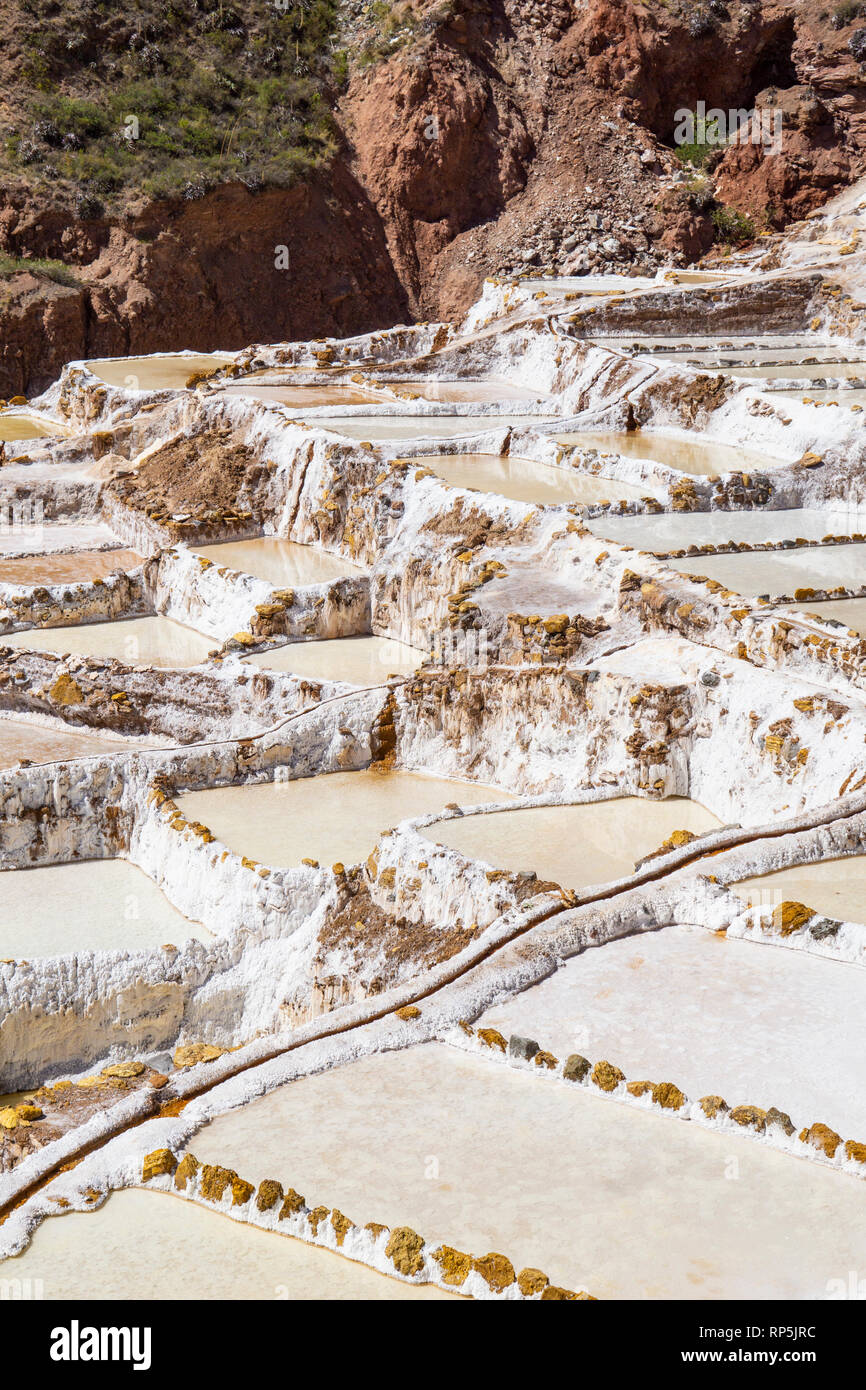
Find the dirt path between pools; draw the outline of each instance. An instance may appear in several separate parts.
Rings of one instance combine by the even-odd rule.
[[[860,796],[845,812],[830,806],[803,825],[802,818],[777,826],[715,831],[697,851],[690,845],[665,856],[666,864],[636,872],[629,881],[611,884],[584,895],[569,892],[568,899],[545,907],[528,920],[521,921],[509,935],[477,950],[471,960],[446,970],[433,982],[370,1011],[364,1018],[342,1024],[337,1020],[304,1037],[237,1064],[209,1079],[206,1073],[199,1084],[182,1095],[154,1094],[144,1115],[119,1123],[57,1162],[0,1207],[0,1224],[63,1173],[69,1172],[119,1134],[133,1130],[151,1119],[174,1118],[191,1102],[229,1080],[322,1039],[352,1032],[387,1017],[399,1008],[427,1000],[530,931],[576,907],[593,906],[662,879],[679,870],[726,851],[762,840],[777,839],[799,831],[811,830],[849,819],[866,811],[866,796]]]

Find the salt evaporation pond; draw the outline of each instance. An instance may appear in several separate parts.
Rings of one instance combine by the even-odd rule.
[[[407,397],[416,395],[426,400],[450,403],[490,403],[509,400],[521,400],[541,402],[550,399],[549,394],[505,381],[489,380],[385,379],[380,380],[377,384]]]
[[[747,595],[793,596],[801,587],[827,591],[837,587],[854,589],[866,586],[866,544],[849,544],[808,547],[795,550],[754,552],[697,557],[670,561],[672,567],[684,574],[704,576],[718,581],[734,591]]]
[[[95,860],[27,869],[12,869],[0,873],[3,910],[0,919],[0,955],[29,959],[90,951],[154,949],[169,943],[179,946],[191,938],[213,940],[211,933],[176,910],[146,873],[123,860]]]
[[[220,841],[238,853],[275,867],[297,865],[307,856],[329,866],[335,862],[358,864],[370,854],[380,833],[406,819],[441,810],[449,803],[472,805],[512,799],[509,794],[490,787],[404,771],[383,772],[371,769],[268,783],[190,792],[175,799],[188,819],[204,823]]]
[[[277,587],[300,587],[328,582],[347,576],[357,575],[366,572],[355,564],[339,555],[277,537],[264,537],[255,539],[214,544],[197,548],[197,552],[217,565],[226,567],[260,578]]]
[[[783,869],[764,875],[750,877],[730,885],[731,889],[748,904],[763,907],[775,907],[787,900],[800,901],[831,919],[866,923],[866,854]]]
[[[553,419],[552,415],[514,415],[510,416],[478,415],[447,416],[434,414],[415,416],[394,414],[345,417],[311,417],[310,423],[315,426],[360,441],[418,438],[442,438],[477,434],[488,430],[511,428],[526,428]]]
[[[810,600],[805,610],[803,604],[787,605],[799,612],[805,611],[808,615],[814,615],[841,623],[861,636],[866,636],[866,599],[846,599],[833,601],[812,603]]]
[[[409,676],[425,661],[426,653],[394,639],[373,636],[296,642],[247,658],[249,663],[266,670],[283,672],[320,681],[342,681],[361,686],[373,686],[383,683],[390,674]]]
[[[130,571],[143,563],[143,557],[131,550],[118,550],[106,551],[81,551],[12,558],[0,560],[0,583],[30,585],[44,585],[80,582],[104,577],[117,570]]]
[[[189,667],[203,662],[216,645],[215,640],[161,616],[80,625],[31,629],[4,635],[0,644],[17,648],[108,659],[114,658],[128,665],[145,665],[168,669]]]
[[[516,501],[549,505],[637,499],[657,492],[651,485],[626,483],[575,470],[560,468],[520,457],[475,453],[421,456],[413,461],[419,466],[428,466],[444,481],[454,486],[496,494]]]
[[[193,375],[219,369],[233,361],[231,357],[213,354],[166,354],[151,356],[88,360],[84,364],[94,376],[109,385],[130,390],[184,389]]]
[[[808,380],[827,379],[866,378],[866,362],[828,362],[822,361],[808,365],[783,364],[776,366],[769,366],[718,368],[721,373],[743,379],[765,379]]]
[[[69,1213],[43,1222],[35,1231],[30,1246],[18,1257],[0,1262],[0,1280],[42,1280],[42,1296],[47,1300],[261,1300],[263,1305],[274,1300],[460,1300],[440,1289],[405,1284],[336,1254],[281,1235],[235,1222],[220,1213],[164,1193],[127,1190],[113,1193],[101,1209],[87,1213]]]
[[[426,1238],[477,1254],[500,1250],[519,1268],[540,1267],[554,1283],[605,1298],[824,1298],[828,1280],[860,1266],[866,1235],[862,1185],[852,1178],[728,1134],[720,1134],[603,1099],[565,1082],[552,1081],[435,1043],[369,1057],[296,1081],[210,1122],[188,1145],[201,1161],[232,1167],[250,1182],[272,1177],[316,1200],[334,1204],[354,1222],[406,1223]],[[733,1156],[738,1160],[738,1181],[724,1181]]]
[[[45,418],[41,419],[27,414],[0,413],[0,442],[8,442],[31,439],[55,435],[63,432],[64,428],[60,423]]]
[[[34,763],[41,763],[100,754],[125,752],[148,746],[148,740],[130,741],[114,737],[110,733],[80,729],[66,725],[59,720],[42,723],[0,716],[0,768],[9,767],[24,759]]]
[[[863,406],[866,402],[866,389],[854,388],[834,389],[808,390],[808,400],[825,404],[832,404],[842,407]],[[805,395],[801,389],[783,389],[772,393],[787,398],[803,400]]]
[[[618,879],[632,873],[637,860],[658,848],[676,830],[690,830],[696,835],[719,827],[721,822],[703,807],[687,799],[674,798],[660,801],[626,797],[578,805],[526,808],[463,817],[431,825],[421,832],[426,838],[459,851],[463,855],[512,871],[534,870],[542,880],[552,880],[564,887],[577,888]]]
[[[866,1099],[862,1084],[862,1061],[866,1040],[866,971],[798,952],[767,950],[752,942],[726,938],[704,929],[673,926],[613,941],[582,953],[537,985],[486,1011],[476,1025],[532,1038],[563,1060],[572,1053],[613,1062],[632,1080],[672,1081],[693,1100],[709,1094],[721,1095],[732,1106],[745,1103],[788,1111],[799,1129],[819,1119],[847,1137],[866,1140]],[[791,1067],[792,1057],[804,1058],[804,1066]]]
[[[338,405],[370,404],[382,399],[376,393],[353,386],[337,384],[329,385],[299,384],[272,384],[253,380],[248,386],[241,382],[221,387],[222,393],[241,395],[263,401],[299,408]]]
[[[704,476],[726,473],[732,471],[760,472],[779,466],[784,461],[743,448],[709,441],[636,430],[628,432],[578,432],[557,433],[554,437],[559,443],[661,464],[677,471]]]
[[[593,517],[585,523],[593,533],[601,538],[632,546],[647,551],[665,553],[693,545],[720,544],[731,541],[758,545],[799,538],[819,542],[829,535],[849,535],[866,524],[866,516],[854,518],[851,510],[819,510],[794,508],[775,511],[715,511],[707,513],[672,513]]]
[[[13,511],[11,524],[0,525],[0,555],[22,555],[29,552],[35,555],[63,550],[84,550],[114,543],[120,549],[118,540],[108,528],[100,523],[66,523],[16,524]],[[11,472],[22,475],[24,482],[34,470],[12,468],[5,466],[0,475],[0,481],[5,481]]]

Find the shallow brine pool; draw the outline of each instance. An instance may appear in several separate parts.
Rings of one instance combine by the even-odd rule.
[[[213,940],[211,933],[176,910],[154,882],[136,866],[121,860],[100,860],[5,871],[0,874],[3,910],[0,919],[0,955],[28,959],[88,951],[146,950],[171,943],[180,947],[187,939]]]
[[[40,1296],[48,1300],[223,1300],[300,1301],[307,1300],[456,1299],[441,1289],[405,1284],[333,1253],[281,1235],[234,1222],[221,1213],[163,1193],[127,1190],[114,1193],[99,1211],[67,1214],[61,1219],[47,1220],[36,1230],[31,1244],[20,1256],[0,1263],[0,1280],[41,1280]]]
[[[300,587],[328,582],[344,577],[364,573],[361,568],[339,555],[277,537],[264,537],[250,540],[221,543],[197,548],[197,552],[214,563],[260,578],[277,587]]]
[[[366,391],[354,385],[279,384],[256,381],[252,381],[247,385],[241,382],[221,387],[225,394],[241,395],[263,401],[297,408],[342,405],[370,404],[382,398],[374,392]]]
[[[145,665],[163,668],[182,668],[200,664],[217,644],[214,640],[161,616],[73,626],[31,629],[6,635],[2,639],[2,644],[19,648],[102,658],[114,658],[128,665]]]
[[[636,430],[632,431],[596,433],[582,432],[561,433],[554,436],[559,443],[663,464],[675,470],[695,475],[707,476],[734,471],[759,472],[780,466],[784,461],[743,448],[702,440]]]
[[[630,516],[601,516],[590,519],[587,524],[594,534],[602,538],[660,553],[686,548],[691,545],[722,544],[727,541],[756,544],[799,539],[818,541],[829,535],[849,535],[866,525],[866,516],[856,517],[851,511],[811,510],[797,508],[766,512],[728,511],[688,513],[645,514]]]
[[[731,889],[748,904],[775,907],[787,900],[801,901],[818,912],[833,919],[866,923],[866,855],[859,855],[779,870],[769,874],[751,877],[730,885]]]
[[[779,379],[802,380],[866,378],[866,362],[819,362],[807,365],[783,364],[776,366],[769,366],[718,368],[721,373],[743,379],[763,379],[770,380]]]
[[[33,523],[32,513],[24,513],[19,522],[12,505],[9,509],[10,515],[4,518],[0,509],[0,555],[31,554],[35,556],[60,550],[86,549],[113,543],[121,550],[120,543],[109,528],[100,523]],[[11,468],[6,466],[0,474],[0,483],[13,472],[26,482],[33,468]]]
[[[773,950],[698,928],[672,926],[611,941],[567,961],[544,981],[487,1011],[477,1025],[533,1038],[562,1059],[575,1052],[591,1060],[610,1059],[632,1080],[672,1081],[693,1100],[712,1094],[723,1096],[730,1107],[744,1103],[784,1109],[800,1128],[820,1119],[847,1137],[866,1140],[866,1098],[862,1085],[862,1059],[866,1041],[866,971],[799,952]],[[792,1068],[791,1057],[802,1058],[802,1064]]]
[[[232,361],[231,357],[212,354],[166,354],[154,356],[88,360],[85,365],[93,374],[109,385],[134,390],[184,389],[192,376],[217,369]]]
[[[454,486],[492,493],[517,501],[550,505],[638,499],[656,492],[650,484],[631,484],[517,457],[475,453],[466,454],[422,456],[414,460],[417,466],[428,466],[446,482]]]
[[[265,864],[285,866],[298,865],[304,857],[313,858],[328,866],[338,861],[347,865],[358,863],[370,854],[380,833],[406,819],[440,810],[451,802],[468,805],[511,799],[509,794],[490,787],[404,771],[382,772],[373,769],[268,783],[191,792],[175,799],[188,819],[204,823],[229,849]]]
[[[861,636],[866,636],[866,599],[843,599],[834,601],[788,605],[797,611],[837,621]]]
[[[148,746],[148,740],[129,741],[95,730],[87,730],[66,725],[59,720],[43,723],[0,716],[0,767],[10,767],[22,760],[38,763],[64,760],[103,753],[121,753]]]
[[[541,401],[549,399],[548,395],[537,390],[503,381],[491,380],[453,380],[397,379],[384,378],[378,384],[406,396],[416,395],[426,400],[450,403],[474,402],[483,403],[512,400]]]
[[[9,412],[0,412],[0,442],[8,442],[32,439],[64,433],[62,425],[46,418],[42,419],[29,415]]]
[[[383,683],[390,674],[409,676],[425,661],[426,653],[397,640],[373,636],[298,642],[247,658],[250,663],[267,670],[284,672],[320,681],[342,681],[361,686],[373,686]]]
[[[189,1143],[199,1160],[231,1166],[250,1182],[272,1177],[315,1200],[336,1205],[353,1221],[405,1222],[426,1238],[474,1253],[501,1251],[519,1268],[527,1265],[542,1269],[554,1283],[605,1298],[821,1298],[830,1280],[858,1267],[866,1239],[866,1209],[860,1182],[729,1134],[716,1134],[673,1119],[604,1100],[564,1082],[549,1081],[436,1043],[377,1055],[297,1081],[214,1120]]]
[[[580,888],[621,878],[632,873],[637,860],[656,849],[676,830],[689,830],[697,834],[717,828],[722,823],[702,806],[686,799],[673,798],[661,801],[629,797],[578,805],[523,808],[444,821],[422,830],[424,837],[457,850],[462,854],[513,871],[535,870],[541,880],[551,880],[565,887]]]
[[[131,550],[120,550],[106,551],[79,551],[68,553],[0,559],[0,583],[28,585],[46,585],[81,582],[104,577],[118,570],[127,571],[135,568],[143,563],[143,557]]]

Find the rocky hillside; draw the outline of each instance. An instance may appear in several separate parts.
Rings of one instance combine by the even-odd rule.
[[[437,0],[275,0],[254,8],[222,0],[86,0],[72,8],[50,0],[0,0],[4,39],[1,60],[0,312],[3,334],[0,393],[33,390],[46,384],[69,357],[186,347],[237,347],[248,341],[353,333],[411,318],[455,317],[475,298],[485,274],[555,266],[567,272],[651,270],[661,262],[694,260],[718,242],[741,240],[803,215],[866,169],[866,4],[815,0]],[[708,107],[782,111],[781,147],[676,148],[677,111]]]

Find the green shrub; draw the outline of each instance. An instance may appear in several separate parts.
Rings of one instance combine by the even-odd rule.
[[[714,228],[714,238],[717,242],[733,245],[739,244],[753,240],[756,235],[756,226],[749,216],[729,207],[719,206],[712,212],[712,220]]]

